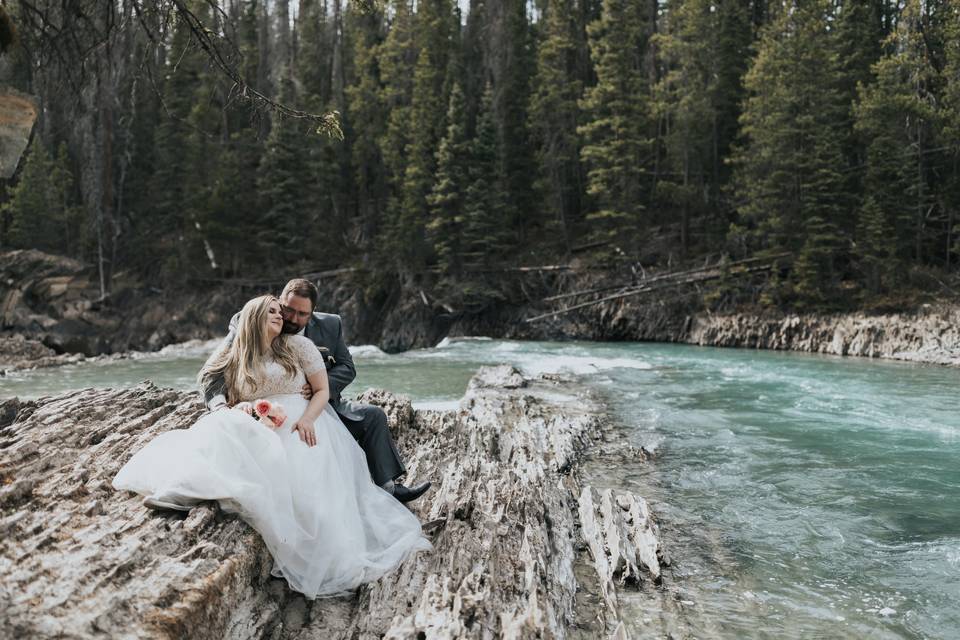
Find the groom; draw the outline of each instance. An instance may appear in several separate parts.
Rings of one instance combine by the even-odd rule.
[[[352,358],[343,338],[341,319],[338,315],[314,312],[319,294],[315,285],[306,279],[295,279],[288,282],[280,295],[281,311],[284,320],[283,333],[303,335],[312,340],[325,360],[330,394],[329,403],[366,454],[368,467],[374,482],[392,494],[401,502],[409,502],[421,496],[430,486],[429,481],[410,488],[395,481],[406,471],[389,430],[385,413],[378,407],[341,399],[341,392],[355,379],[356,371]],[[226,404],[223,376],[209,383],[203,391],[206,404],[212,410]],[[233,342],[239,318],[239,312],[231,320],[226,342]],[[313,395],[309,385],[304,386],[304,396]]]

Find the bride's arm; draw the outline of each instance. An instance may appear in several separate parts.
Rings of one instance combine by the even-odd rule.
[[[321,368],[319,371],[311,375],[307,378],[309,383],[314,391],[314,393],[302,417],[312,423],[316,420],[326,407],[329,401],[329,387],[325,368]]]
[[[309,446],[315,446],[317,442],[316,437],[315,422],[328,403],[329,399],[329,389],[325,369],[321,367],[320,371],[308,377],[308,381],[314,390],[314,394],[302,416],[297,420],[291,430],[299,432],[300,439]]]

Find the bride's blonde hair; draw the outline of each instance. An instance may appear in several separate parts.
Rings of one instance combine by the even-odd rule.
[[[206,388],[211,381],[221,373],[224,378],[227,401],[233,403],[239,400],[241,388],[252,389],[257,386],[257,377],[266,356],[270,353],[292,378],[297,372],[297,360],[287,343],[287,336],[282,334],[270,342],[269,347],[265,347],[269,306],[273,302],[280,303],[274,295],[263,295],[248,301],[241,311],[236,334],[229,348],[217,355],[202,368],[198,376],[198,381],[202,388]]]

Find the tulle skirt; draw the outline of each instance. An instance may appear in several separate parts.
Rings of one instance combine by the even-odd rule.
[[[371,481],[364,453],[329,405],[315,422],[317,445],[309,448],[291,428],[308,404],[300,395],[279,395],[267,399],[283,405],[289,418],[277,429],[271,429],[239,410],[227,409],[210,412],[190,428],[163,433],[137,452],[115,477],[112,486],[187,508],[203,500],[218,500],[224,511],[238,514],[260,533],[274,559],[273,575],[285,578],[291,588],[312,598],[345,594],[363,583],[377,579],[398,566],[410,553],[432,547],[423,536],[419,521],[405,506]]]

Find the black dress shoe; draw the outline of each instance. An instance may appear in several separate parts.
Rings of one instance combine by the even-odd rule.
[[[394,486],[393,495],[399,502],[406,503],[412,501],[418,498],[431,487],[431,482],[428,481],[412,487],[407,487],[402,484],[396,483]]]

